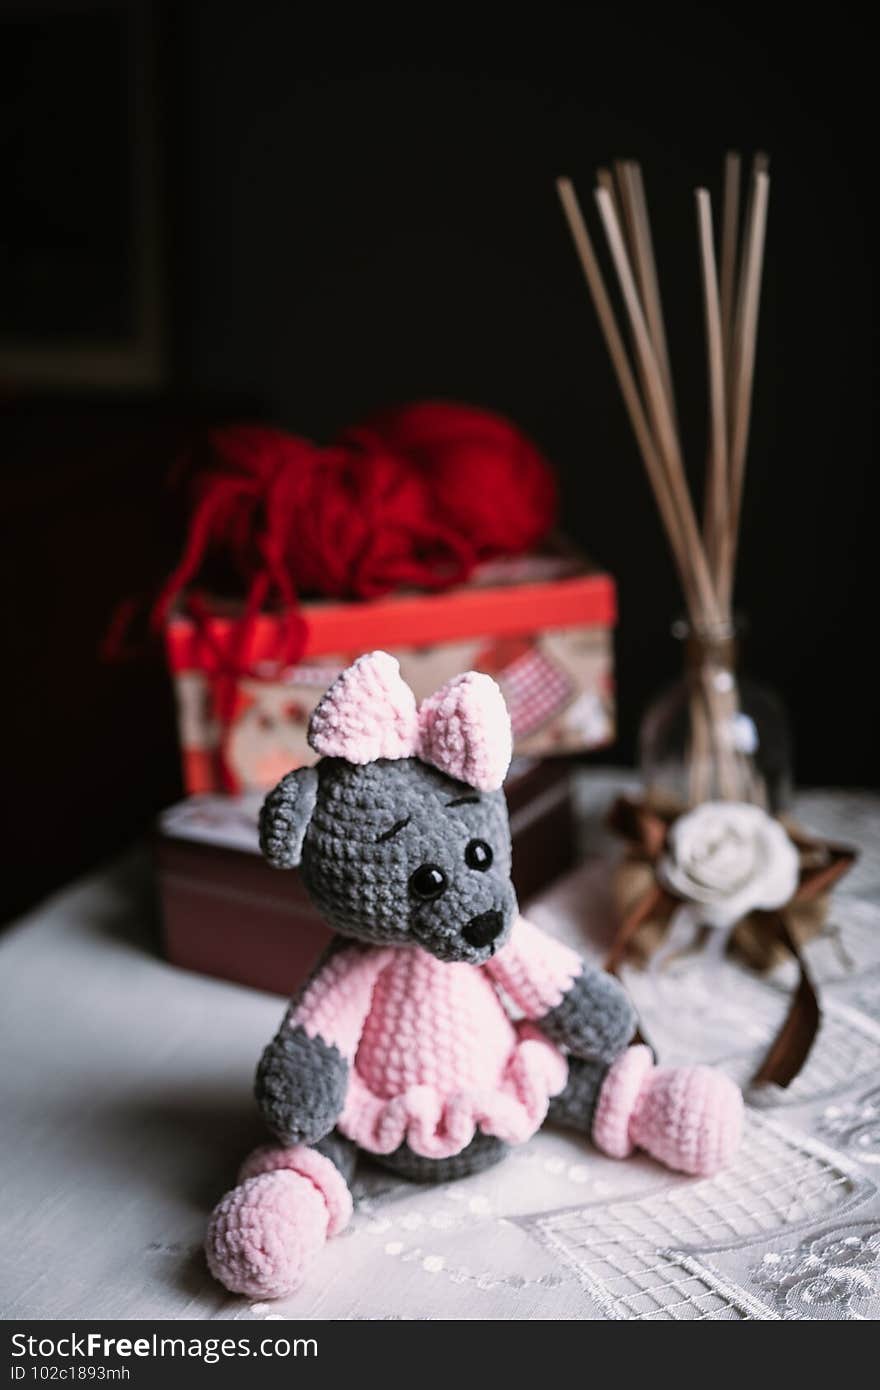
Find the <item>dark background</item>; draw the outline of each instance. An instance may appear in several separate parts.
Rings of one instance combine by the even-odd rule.
[[[658,519],[552,186],[557,173],[571,173],[588,205],[594,167],[617,156],[639,157],[645,171],[688,457],[699,466],[704,451],[704,351],[692,189],[705,182],[717,197],[725,149],[770,151],[772,187],[739,594],[751,624],[745,664],[783,694],[793,719],[800,782],[876,786],[874,512],[867,492],[872,461],[873,153],[866,37],[856,7],[837,6],[820,29],[805,17],[774,23],[772,9],[555,5],[501,9],[411,8],[354,17],[335,7],[323,24],[294,3],[1,7],[3,185],[11,210],[0,244],[0,286],[19,286],[0,327],[34,332],[65,313],[107,331],[125,319],[126,208],[138,153],[120,137],[130,87],[149,93],[161,154],[160,222],[165,254],[166,368],[163,386],[134,396],[29,392],[0,380],[7,717],[3,720],[8,831],[2,909],[8,914],[125,842],[179,791],[171,700],[159,657],[112,669],[97,660],[98,641],[117,598],[149,587],[169,558],[175,537],[164,480],[169,463],[205,423],[251,413],[324,441],[380,404],[432,396],[476,402],[509,414],[536,438],[561,471],[566,528],[619,580],[620,741],[603,760],[631,760],[639,712],[680,661],[667,632],[680,604]],[[59,298],[33,252],[42,236],[94,276]],[[132,70],[123,63],[129,14],[150,20]]]

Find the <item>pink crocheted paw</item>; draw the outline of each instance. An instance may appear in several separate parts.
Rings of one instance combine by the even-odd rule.
[[[323,1196],[328,1215],[327,1239],[333,1237],[347,1225],[352,1215],[353,1205],[351,1194],[343,1176],[332,1160],[313,1148],[303,1145],[285,1146],[269,1144],[256,1149],[248,1156],[238,1174],[239,1184],[257,1175],[280,1170],[292,1170],[309,1179]]]
[[[500,688],[488,675],[471,671],[455,677],[423,702],[419,708],[421,736],[420,757],[451,777],[479,790],[490,791],[500,788],[508,769],[512,753],[512,735],[510,719]]]
[[[275,1170],[251,1177],[223,1197],[211,1217],[205,1248],[209,1270],[228,1290],[254,1298],[277,1298],[292,1293],[301,1285],[311,1262],[326,1240],[329,1213],[322,1195],[310,1179],[290,1170]]]
[[[734,1155],[740,1142],[743,1117],[743,1100],[739,1088],[724,1074],[705,1066],[676,1068],[658,1068],[653,1071],[637,1103],[630,1127],[630,1134],[635,1144],[672,1169],[698,1176],[710,1176],[724,1167]]]
[[[654,1069],[653,1057],[650,1048],[642,1044],[630,1047],[621,1053],[609,1069],[601,1088],[595,1111],[592,1128],[592,1140],[600,1150],[612,1157],[625,1158],[633,1152],[635,1145],[630,1130],[633,1114],[642,1091]]]
[[[314,710],[309,725],[308,740],[313,750],[324,756],[342,758],[353,764],[363,764],[380,758],[399,759],[415,755],[418,737],[418,724],[415,697],[401,677],[397,660],[387,653],[376,651],[360,657],[336,679]]]

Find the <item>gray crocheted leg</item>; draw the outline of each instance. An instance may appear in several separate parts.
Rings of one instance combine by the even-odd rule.
[[[389,1155],[373,1155],[377,1163],[399,1176],[415,1182],[432,1183],[452,1181],[472,1175],[492,1166],[505,1157],[509,1150],[509,1146],[497,1138],[478,1132],[467,1146],[459,1153],[443,1159],[433,1159],[414,1154],[405,1143]]]
[[[591,1134],[594,1114],[602,1084],[609,1069],[609,1064],[603,1061],[588,1061],[569,1056],[569,1076],[565,1089],[550,1102],[547,1119],[549,1123],[575,1130],[588,1136]]]
[[[335,1130],[312,1146],[315,1150],[331,1160],[339,1171],[346,1183],[350,1186],[357,1164],[357,1147],[353,1142]]]

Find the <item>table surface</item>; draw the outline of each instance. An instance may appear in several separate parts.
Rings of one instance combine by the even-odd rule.
[[[807,1066],[788,1090],[751,1095],[743,1150],[731,1168],[711,1181],[676,1177],[644,1157],[615,1163],[574,1136],[544,1130],[495,1169],[455,1184],[420,1188],[366,1168],[356,1180],[357,1211],[349,1229],[326,1247],[307,1286],[295,1296],[273,1305],[229,1297],[207,1274],[200,1248],[207,1215],[250,1147],[263,1138],[250,1093],[254,1063],[284,1009],[278,998],[177,970],[158,957],[149,859],[141,850],[56,896],[14,927],[0,942],[0,1087],[0,1317],[60,1319],[471,1318],[522,1319],[853,1318],[880,1317],[880,1085],[880,800],[864,794],[825,792],[800,797],[797,815],[814,830],[861,846],[862,858],[835,897],[827,931],[808,950],[821,990],[824,1022]],[[784,1013],[791,976],[784,971],[769,980],[692,959],[656,975],[631,972],[626,978],[662,1060],[713,1060],[744,1082]],[[609,926],[609,844],[597,818],[623,776],[592,773],[579,783],[585,837],[582,867],[529,906],[531,920],[597,958]]]

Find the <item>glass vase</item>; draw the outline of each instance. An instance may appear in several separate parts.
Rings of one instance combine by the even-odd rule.
[[[683,646],[683,675],[650,704],[642,721],[639,739],[640,766],[646,798],[659,811],[675,813],[709,800],[743,801],[759,805],[775,815],[788,806],[792,789],[790,732],[783,706],[774,693],[739,672],[741,624],[697,628],[681,620],[673,626],[673,634]]]

